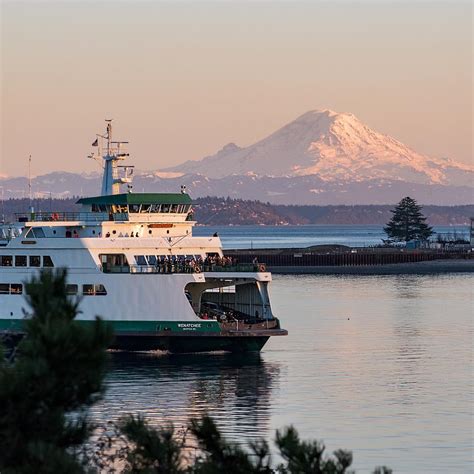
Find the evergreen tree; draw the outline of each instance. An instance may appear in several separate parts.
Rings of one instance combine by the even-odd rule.
[[[384,229],[389,238],[396,241],[402,241],[406,242],[412,240],[419,240],[426,241],[433,233],[433,229],[425,223],[426,219],[421,212],[421,208],[414,199],[405,196],[392,211],[393,216]]]
[[[74,320],[78,312],[78,302],[66,295],[66,270],[44,271],[26,285],[27,300],[32,310],[31,318],[24,320],[25,335],[18,347],[13,360],[4,359],[0,364],[0,473],[79,473],[85,471],[70,449],[81,445],[90,434],[86,408],[100,398],[103,388],[102,384],[107,358],[106,349],[111,340],[111,332],[98,318],[88,326],[81,325]]]
[[[112,461],[125,460],[124,472],[132,474],[223,474],[354,474],[349,469],[352,463],[352,452],[343,450],[336,450],[331,457],[324,454],[325,446],[319,441],[301,441],[295,428],[290,427],[281,432],[277,431],[275,443],[283,462],[276,466],[272,466],[269,445],[263,440],[252,442],[247,450],[240,446],[229,442],[224,438],[212,419],[206,415],[200,419],[191,420],[188,430],[197,444],[193,446],[188,445],[186,434],[179,440],[172,427],[154,429],[141,417],[128,416],[122,419],[118,429],[125,436],[127,449],[111,456]],[[372,474],[391,474],[392,470],[382,465],[374,470]],[[110,441],[104,444],[110,455]]]
[[[276,443],[279,448],[282,458],[286,461],[286,465],[281,463],[278,468],[278,472],[282,474],[312,473],[331,474],[344,474],[351,465],[353,459],[351,451],[341,450],[334,451],[334,457],[329,457],[324,456],[325,447],[323,443],[316,441],[300,441],[299,436],[294,427],[290,426],[281,433],[277,430],[276,437]]]

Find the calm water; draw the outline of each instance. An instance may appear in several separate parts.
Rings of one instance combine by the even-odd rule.
[[[352,449],[355,458],[354,467],[360,472],[370,472],[376,465],[385,464],[402,473],[464,473],[473,471],[473,275],[458,274],[450,276],[275,276],[272,285],[273,308],[291,334],[287,337],[273,338],[265,347],[260,356],[240,357],[233,355],[150,355],[128,356],[114,354],[106,398],[92,410],[96,419],[112,419],[126,412],[145,414],[154,425],[172,420],[179,428],[189,417],[208,412],[214,416],[228,437],[242,443],[261,436],[272,440],[275,429],[293,423],[304,438],[323,438],[329,451],[339,448]]]
[[[304,225],[302,226],[199,226],[194,228],[193,234],[197,236],[207,236],[217,232],[221,238],[224,249],[250,248],[299,247],[326,244],[339,244],[351,246],[371,246],[381,244],[387,237],[383,230],[383,226],[375,225]],[[469,230],[467,226],[436,226],[433,231],[447,237],[462,237],[469,239]]]

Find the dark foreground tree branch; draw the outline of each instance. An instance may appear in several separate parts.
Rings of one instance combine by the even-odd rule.
[[[111,332],[105,324],[98,319],[91,321],[90,325],[81,325],[74,319],[78,312],[78,302],[66,297],[66,270],[44,271],[26,285],[27,299],[32,311],[31,317],[24,321],[25,335],[18,347],[13,362],[4,360],[0,368],[0,472],[43,473],[68,473],[83,472],[83,467],[67,449],[81,444],[88,438],[90,430],[86,408],[95,402],[103,392],[103,380],[107,357],[106,349],[111,340]]]

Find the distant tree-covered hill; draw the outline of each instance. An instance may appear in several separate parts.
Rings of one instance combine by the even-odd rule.
[[[235,225],[254,224],[277,225],[332,224],[362,225],[376,224],[383,225],[387,223],[393,214],[389,211],[395,207],[391,205],[356,205],[352,206],[342,205],[327,206],[297,205],[274,205],[257,201],[223,198],[208,197],[195,200],[196,216],[199,223],[214,225]],[[474,205],[464,205],[462,206],[424,206],[423,211],[431,225],[467,225],[474,214]]]
[[[194,216],[199,224],[216,225],[289,225],[322,224],[354,224],[364,225],[375,224],[382,225],[387,223],[391,217],[391,210],[395,205],[356,205],[352,206],[344,205],[323,206],[303,205],[275,205],[258,201],[215,197],[205,197],[194,200]],[[469,225],[470,217],[474,216],[474,205],[444,206],[425,205],[422,211],[427,218],[430,225]],[[35,199],[32,203],[36,211],[73,211],[78,210],[79,206],[75,204],[76,198],[66,199]],[[14,214],[27,211],[29,207],[29,199],[9,199],[0,204],[0,221],[5,215],[5,220],[10,221],[14,219]]]

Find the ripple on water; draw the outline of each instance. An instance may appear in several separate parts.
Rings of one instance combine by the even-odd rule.
[[[126,413],[144,414],[155,426],[171,421],[178,427],[185,426],[190,417],[211,413],[227,437],[237,442],[246,442],[261,437],[273,439],[275,429],[294,423],[304,438],[323,438],[329,450],[348,448],[354,451],[354,466],[361,472],[368,472],[376,465],[387,464],[397,472],[472,472],[472,411],[473,276],[459,274],[439,276],[275,276],[272,285],[273,308],[290,334],[285,338],[275,338],[269,341],[261,355],[205,354],[199,355],[113,354],[105,399],[93,408],[92,415],[96,420],[116,419]]]

